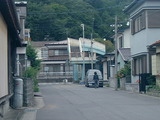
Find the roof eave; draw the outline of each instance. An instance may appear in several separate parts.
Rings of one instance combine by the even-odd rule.
[[[1,0],[1,3],[2,7],[0,9],[3,16],[9,28],[12,32],[11,34],[13,35],[14,39],[15,40],[17,41],[17,45],[20,46],[21,46],[21,40],[19,36],[20,26],[18,22],[17,12],[16,11],[14,3],[12,0]]]
[[[124,13],[129,14],[130,13],[135,9],[145,2],[145,0],[135,0],[129,4],[123,11]]]

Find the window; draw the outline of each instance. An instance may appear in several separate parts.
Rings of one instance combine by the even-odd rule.
[[[141,13],[131,20],[131,30],[132,34],[134,34],[146,28],[146,21],[145,12],[143,12]]]
[[[71,56],[74,57],[81,57],[80,49],[79,46],[71,46]]]
[[[49,56],[54,56],[63,55],[67,55],[68,53],[69,52],[65,49],[61,49],[59,50],[49,50]]]
[[[142,73],[146,73],[147,71],[147,63],[146,56],[140,56],[142,57],[135,58],[133,59],[132,64],[132,75],[138,75]]]
[[[149,10],[147,11],[148,19],[148,28],[160,28],[160,10]]]
[[[122,35],[119,39],[119,48],[123,48],[123,38]]]
[[[41,55],[42,59],[48,58],[48,49],[46,48],[41,48]]]

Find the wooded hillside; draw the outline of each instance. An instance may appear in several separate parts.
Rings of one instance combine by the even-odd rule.
[[[57,41],[61,40],[65,40],[67,37],[76,38],[82,37],[82,29],[81,24],[85,24],[85,37],[87,38],[91,38],[91,34],[93,30],[93,38],[105,38],[110,41],[112,35],[114,34],[113,29],[115,29],[109,26],[114,23],[114,19],[116,14],[118,15],[118,22],[122,24],[124,28],[127,21],[127,16],[124,15],[122,10],[123,10],[125,6],[129,4],[132,0],[27,0],[28,2],[28,12],[26,26],[27,27],[31,29],[31,36],[33,41],[52,40]]]

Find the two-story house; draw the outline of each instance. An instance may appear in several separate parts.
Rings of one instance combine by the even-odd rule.
[[[122,31],[118,31],[117,38],[117,71],[118,71],[123,68],[125,67],[123,66],[129,62],[131,58],[130,49],[130,30],[131,29],[127,28]],[[114,52],[105,54],[103,57],[103,65],[104,75],[103,73],[104,80],[109,80],[110,87],[115,87],[115,79],[118,79],[115,76],[115,50]]]
[[[127,15],[128,13],[130,17],[130,21],[131,27],[130,26],[131,38],[131,48],[132,66],[132,83],[137,83],[135,82],[139,81],[139,75],[147,73],[151,73],[151,55],[149,54],[147,46],[151,45],[153,43],[158,40],[159,40],[160,36],[159,35],[160,31],[159,27],[160,29],[160,1],[158,0],[133,0],[133,2],[126,7],[124,11]]]
[[[118,33],[117,40],[117,52],[118,50],[117,59],[118,65],[117,69],[118,67],[117,71],[118,71],[123,68],[125,64],[129,61],[130,61],[131,54],[130,53],[130,29],[128,28]]]
[[[62,41],[39,41],[33,42],[31,43],[34,48],[36,49],[38,57],[42,62],[41,63],[41,69],[38,75],[38,78],[39,82],[60,82],[65,79],[67,79],[71,81],[73,78],[73,68],[70,66],[72,66],[69,62],[68,42],[67,40],[66,40]]]

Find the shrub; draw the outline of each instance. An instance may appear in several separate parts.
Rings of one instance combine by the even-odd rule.
[[[125,67],[121,69],[119,69],[121,70],[117,72],[117,78],[122,78],[128,76],[132,75],[131,74],[131,63],[129,62],[123,66]]]
[[[38,70],[32,67],[28,67],[30,68],[26,68],[28,69],[25,71],[23,76],[27,78],[31,78],[33,80],[34,84],[33,88],[34,90],[34,92],[39,92],[38,81],[36,78]]]

